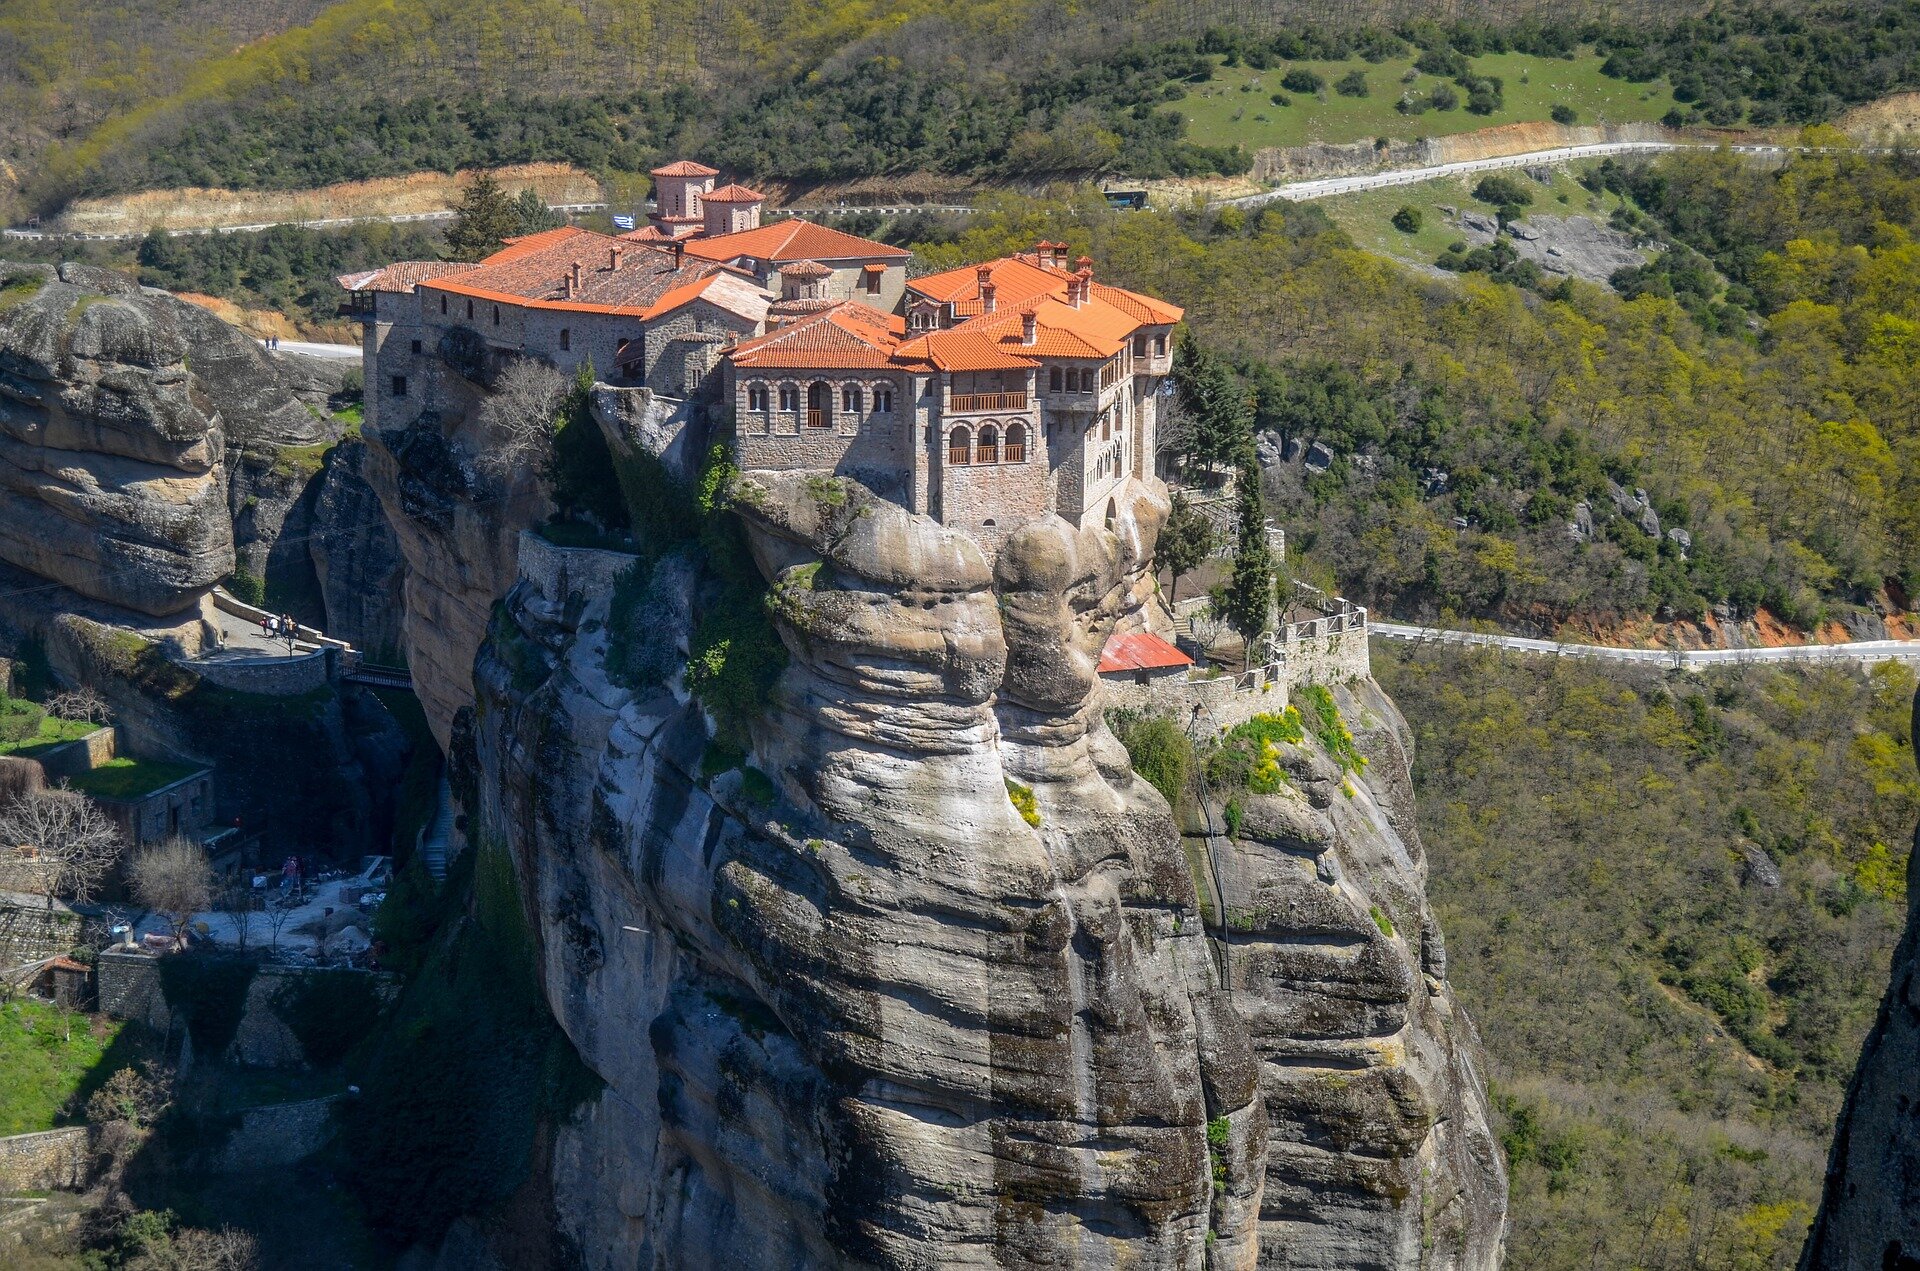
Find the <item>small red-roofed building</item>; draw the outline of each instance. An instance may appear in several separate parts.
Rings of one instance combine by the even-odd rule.
[[[1194,659],[1152,632],[1142,630],[1124,634],[1117,632],[1109,637],[1102,651],[1097,670],[1103,678],[1149,687],[1157,681],[1184,682]]]

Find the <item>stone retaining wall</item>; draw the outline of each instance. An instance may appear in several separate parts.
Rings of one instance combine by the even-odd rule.
[[[210,1168],[216,1173],[243,1173],[259,1168],[294,1164],[317,1153],[331,1140],[335,1126],[333,1111],[340,1096],[329,1097],[253,1108],[241,1114],[241,1125],[230,1134]]]
[[[82,1126],[0,1138],[0,1192],[40,1191],[60,1189],[78,1189],[86,1184],[91,1150],[91,1130]]]
[[[621,575],[640,559],[632,554],[602,549],[565,547],[555,544],[533,531],[527,530],[519,534],[518,569],[521,584],[534,590],[547,608],[556,613],[563,609],[569,597],[592,597],[607,594]]]
[[[304,1049],[273,1007],[274,999],[282,988],[321,969],[267,964],[260,966],[247,988],[243,1014],[232,1045],[225,1058],[244,1065],[263,1067],[292,1067],[305,1063]],[[115,1018],[139,1020],[162,1034],[170,1030],[174,1019],[166,1000],[161,977],[161,956],[134,951],[111,950],[101,953],[96,970],[99,1011]],[[355,972],[374,976],[382,992],[390,996],[399,989],[396,977],[376,972]]]
[[[266,655],[260,657],[195,659],[189,665],[191,670],[209,683],[234,690],[268,696],[296,696],[324,687],[330,682],[339,652],[331,648],[321,648],[289,657]]]
[[[77,776],[117,757],[117,739],[113,727],[102,727],[74,741],[42,752],[34,757],[50,781]]]

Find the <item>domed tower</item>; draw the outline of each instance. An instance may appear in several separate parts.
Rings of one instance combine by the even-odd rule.
[[[718,171],[693,161],[681,160],[650,171],[655,187],[655,210],[650,217],[651,222],[667,236],[679,238],[704,228],[703,197],[713,190]]]

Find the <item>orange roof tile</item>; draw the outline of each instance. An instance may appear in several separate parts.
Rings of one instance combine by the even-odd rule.
[[[700,195],[701,202],[734,203],[765,202],[765,195],[739,184],[730,184]]]
[[[928,333],[899,347],[902,356],[923,360],[942,371],[972,371],[1031,368],[1037,364],[1030,357],[1014,351],[990,335],[953,329]]]
[[[1191,658],[1159,637],[1146,631],[1125,635],[1115,634],[1109,638],[1103,648],[1097,670],[1101,674],[1167,669],[1194,665]]]
[[[996,302],[999,306],[1016,305],[1034,297],[1063,289],[1068,275],[1036,265],[1028,258],[1013,256],[982,263],[989,271],[989,277],[995,288]],[[970,265],[910,280],[909,291],[943,303],[978,302],[980,265]]]
[[[1096,282],[1091,286],[1094,297],[1125,312],[1140,322],[1151,325],[1170,325],[1178,323],[1184,316],[1184,309],[1152,296],[1105,284]]]
[[[899,357],[902,346],[893,320],[856,302],[843,302],[830,309],[787,322],[767,334],[737,343],[730,357],[738,367],[774,369],[889,369],[915,366],[915,359]]]
[[[678,262],[671,251],[572,227],[524,237],[461,273],[422,284],[433,289],[528,307],[588,312],[626,312],[642,316],[676,287],[728,270],[707,261]],[[578,290],[569,295],[566,284],[575,261],[582,265]],[[621,252],[618,268],[612,265],[612,252]]]
[[[637,242],[664,242],[673,241],[674,236],[662,230],[654,224],[649,224],[636,230],[619,235],[623,240]]]
[[[800,260],[834,260],[879,258],[905,260],[911,252],[797,218],[786,218],[748,231],[689,240],[687,254],[714,261],[729,261],[744,258],[777,263]]]
[[[378,269],[362,271],[337,277],[336,281],[344,290],[406,293],[410,293],[418,282],[467,270],[473,266],[465,262],[435,261],[403,261],[393,263]]]
[[[685,177],[718,176],[718,170],[690,160],[679,160],[650,171],[650,175],[658,177]]]
[[[765,319],[770,302],[767,293],[753,282],[731,272],[717,271],[681,284],[663,295],[640,316],[647,320],[653,320],[696,300],[703,300],[709,304],[747,319],[757,325]]]

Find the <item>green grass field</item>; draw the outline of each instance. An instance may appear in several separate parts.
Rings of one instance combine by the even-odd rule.
[[[0,1136],[53,1129],[73,1096],[87,1085],[98,1085],[98,1076],[88,1083],[123,1027],[120,1022],[73,1012],[63,1012],[48,1004],[22,1000],[0,1004],[0,1127]]]
[[[1321,142],[1335,144],[1380,137],[1402,140],[1448,135],[1512,123],[1548,121],[1554,104],[1572,107],[1580,124],[1658,121],[1675,103],[1664,80],[1638,85],[1600,75],[1601,59],[1588,53],[1570,61],[1510,53],[1471,58],[1473,72],[1504,80],[1504,108],[1489,115],[1470,114],[1463,105],[1451,110],[1403,116],[1394,104],[1409,90],[1425,94],[1444,79],[1412,72],[1412,58],[1393,59],[1376,65],[1361,60],[1287,63],[1259,71],[1246,66],[1219,67],[1210,83],[1194,87],[1176,107],[1187,117],[1191,139],[1207,145],[1241,144],[1251,150]],[[1317,72],[1329,85],[1317,96],[1284,91],[1281,78],[1296,65]],[[1371,94],[1365,98],[1338,95],[1331,86],[1354,69],[1365,73]],[[1291,98],[1291,106],[1276,105],[1269,99],[1280,92]]]
[[[97,730],[101,725],[85,721],[67,721],[48,716],[43,718],[36,733],[17,742],[0,743],[0,755],[10,755],[22,757],[33,757],[53,748],[81,738]]]
[[[71,778],[69,784],[73,789],[96,798],[120,801],[137,799],[201,770],[199,765],[162,761],[151,761],[120,757]]]
[[[1363,249],[1410,262],[1430,265],[1462,233],[1444,218],[1443,206],[1492,214],[1492,207],[1473,199],[1471,191],[1485,173],[1474,173],[1413,184],[1369,190],[1317,200],[1317,205]],[[1621,200],[1613,194],[1594,195],[1578,183],[1578,175],[1592,163],[1555,166],[1550,183],[1542,185],[1520,177],[1535,195],[1528,214],[1563,217],[1585,215],[1604,223]],[[1411,206],[1421,213],[1421,228],[1413,234],[1404,233],[1390,223],[1395,212],[1402,206]]]

